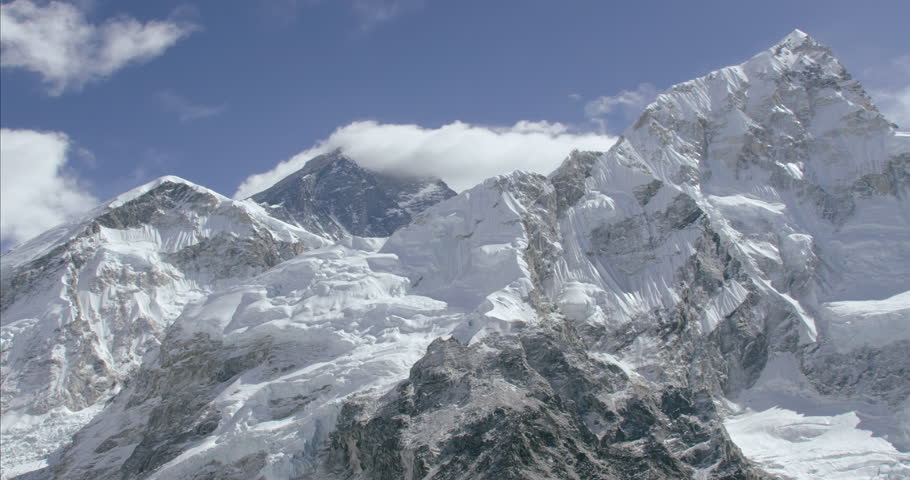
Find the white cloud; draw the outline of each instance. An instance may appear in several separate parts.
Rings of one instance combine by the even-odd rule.
[[[558,123],[521,121],[510,127],[489,127],[456,122],[434,128],[403,124],[383,124],[373,121],[358,121],[340,128],[315,146],[281,163],[270,171],[249,177],[239,186],[234,198],[245,198],[269,187],[300,168],[314,156],[339,148],[364,167],[380,171],[407,172],[418,176],[431,175],[441,178],[457,191],[468,188],[491,176],[510,172],[517,169],[548,174],[574,149],[604,151],[612,146],[617,138],[593,133],[571,133],[566,126]]]
[[[195,104],[183,97],[171,91],[158,92],[157,97],[165,109],[177,114],[181,122],[188,122],[194,120],[218,115],[222,113],[226,110],[226,105],[207,105]]]
[[[585,104],[585,114],[589,117],[599,117],[613,112],[616,107],[624,107],[639,111],[654,99],[657,93],[656,89],[651,83],[642,83],[634,90],[625,90],[614,96],[602,96]]]
[[[899,57],[893,60],[889,66],[885,68],[890,85],[873,89],[870,93],[875,101],[878,108],[888,120],[896,123],[903,129],[910,129],[910,55]]]
[[[89,24],[84,12],[74,5],[55,1],[41,5],[28,0],[17,0],[0,6],[0,66],[25,69],[40,74],[51,95],[59,95],[68,90],[78,90],[89,83],[102,80],[130,64],[146,62],[162,54],[179,40],[197,29],[193,24],[173,19],[164,21],[156,20],[142,23],[133,18],[122,16],[110,19],[99,25]]]
[[[0,241],[18,243],[31,238],[94,206],[98,201],[82,187],[72,175],[67,174],[64,168],[71,145],[67,136],[63,133],[22,130],[0,129]]]

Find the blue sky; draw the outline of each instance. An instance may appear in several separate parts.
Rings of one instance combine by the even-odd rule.
[[[69,3],[17,0],[3,2],[0,126],[4,127],[4,165],[5,191],[36,181],[30,192],[66,189],[77,196],[48,204],[45,219],[20,225],[35,200],[25,194],[3,198],[3,245],[22,240],[94,203],[165,174],[178,175],[229,196],[251,192],[250,175],[267,171],[303,152],[314,153],[318,144],[358,144],[364,152],[382,152],[383,158],[427,158],[423,165],[462,188],[484,175],[517,167],[548,170],[571,145],[594,149],[610,143],[657,91],[724,66],[743,62],[798,27],[829,46],[896,122],[906,123],[910,78],[910,42],[907,35],[910,1],[635,2],[512,0],[375,0],[137,1],[89,0]],[[42,165],[23,174],[15,165]],[[40,131],[43,135],[19,135],[13,131]],[[404,159],[396,167],[410,168]]]

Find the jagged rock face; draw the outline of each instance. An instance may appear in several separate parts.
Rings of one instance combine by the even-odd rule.
[[[709,393],[672,388],[660,389],[626,373],[619,365],[593,359],[579,340],[561,331],[539,330],[508,337],[491,336],[469,347],[453,339],[434,341],[423,358],[412,367],[409,379],[398,386],[392,399],[374,409],[354,403],[347,404],[339,417],[338,430],[333,434],[325,468],[339,478],[376,479],[674,479],[695,478],[740,479],[766,478],[746,461],[725,434]]]
[[[300,170],[290,175],[270,188],[251,197],[255,201],[269,208],[275,217],[297,224],[310,231],[318,232],[337,238],[346,232],[355,235],[369,237],[386,237],[432,205],[456,194],[441,180],[426,180],[373,172],[364,169],[338,151],[313,158]]]
[[[4,414],[4,438],[31,436],[37,440],[28,443],[4,442],[4,464],[42,454],[83,425],[139,366],[145,353],[158,345],[166,327],[178,316],[184,305],[212,291],[263,271],[309,248],[323,245],[328,241],[264,215],[257,206],[234,202],[205,189],[174,178],[165,178],[120,197],[89,216],[85,221],[47,234],[64,238],[57,246],[40,237],[3,255],[1,312],[3,316],[2,339],[2,407]]]
[[[562,215],[566,209],[573,205],[585,195],[585,180],[590,176],[595,163],[602,153],[573,151],[557,170],[550,176],[551,182],[555,188],[557,193],[558,214]]]

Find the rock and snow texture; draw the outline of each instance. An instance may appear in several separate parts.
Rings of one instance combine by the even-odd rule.
[[[261,272],[305,250],[326,245],[329,241],[272,218],[253,202],[237,202],[175,177],[164,177],[114,199],[88,215],[85,220],[55,229],[3,255],[1,307],[3,321],[0,342],[2,389],[3,478],[20,469],[32,469],[90,419],[139,366],[145,352],[157,346],[165,330],[187,303],[203,298],[208,292]]]
[[[148,359],[132,381],[94,421],[81,431],[46,476],[82,478],[435,478],[571,478],[651,472],[651,478],[761,478],[727,438],[708,391],[654,385],[603,356],[593,359],[570,330],[560,330],[561,321],[538,289],[547,261],[534,254],[555,240],[544,224],[555,217],[556,191],[541,175],[517,173],[493,179],[429,210],[430,214],[397,232],[381,246],[359,239],[304,253],[245,283],[209,296],[205,301],[186,310],[170,329],[157,354]]]
[[[740,480],[765,478],[764,474],[746,461],[725,433],[710,395],[706,392],[651,384],[610,359],[593,357],[571,328],[528,328],[511,335],[488,335],[467,345],[454,338],[435,341],[411,371],[409,378],[375,406],[369,402],[345,404],[329,448],[321,478],[434,479],[458,478],[473,479],[641,478],[660,479],[703,478]]]
[[[774,417],[782,422],[806,416],[830,415],[838,433],[858,425],[840,414],[863,420],[858,427],[879,436],[868,445],[875,454],[836,466],[846,478],[875,478],[877,470],[902,479],[908,475],[907,456],[884,446],[882,437],[904,452],[910,447],[910,384],[905,377],[910,365],[908,298],[910,270],[910,140],[879,114],[864,91],[827,49],[797,30],[775,47],[741,64],[677,86],[659,96],[610,152],[593,162],[578,156],[552,175],[557,185],[586,171],[584,194],[565,195],[572,202],[561,219],[563,255],[557,264],[551,291],[563,311],[597,342],[594,347],[622,359],[640,374],[657,381],[717,388],[737,402],[732,408],[787,408],[793,414]],[[750,454],[776,472],[829,471],[825,451],[775,457],[767,452],[792,450],[794,441],[785,435],[763,437],[760,450],[749,444],[756,436],[734,436]],[[755,384],[764,371],[787,360],[791,371],[787,380]]]
[[[170,329],[156,358],[148,360],[132,382],[103,413],[82,431],[54,469],[55,476],[110,478],[197,478],[204,472],[212,478],[294,478],[316,471],[319,453],[332,430],[345,398],[354,394],[382,395],[405,377],[433,340],[457,332],[475,332],[488,325],[500,332],[514,323],[527,324],[538,320],[524,298],[532,287],[522,252],[527,245],[521,220],[524,207],[503,185],[528,179],[527,175],[517,174],[510,178],[494,179],[434,208],[434,213],[401,230],[383,245],[353,237],[345,243],[307,252],[245,283],[208,297],[205,302],[186,310]],[[426,295],[444,284],[456,285],[469,279],[473,288],[470,295],[440,299]],[[439,258],[438,283],[420,281],[425,272],[422,257]],[[484,261],[465,265],[459,252],[483,252]],[[537,176],[530,180],[543,187],[547,179]],[[454,251],[450,240],[461,244]]]
[[[518,172],[493,179],[435,205],[386,239],[347,237],[222,286],[183,311],[113,399],[35,478],[284,479],[663,478],[908,478],[910,438],[910,316],[910,136],[897,132],[828,50],[798,30],[747,62],[674,87],[660,96],[607,154],[575,152],[549,177]],[[288,195],[312,177],[296,174],[269,191],[276,199],[255,198],[259,209],[331,237],[360,225],[369,235],[429,194],[422,186],[390,201],[374,224],[358,208],[287,204]],[[344,170],[328,192],[349,192],[357,175],[340,157],[326,158],[315,166]]]
[[[267,208],[276,217],[329,237],[337,238],[346,233],[364,237],[386,237],[432,205],[456,195],[443,181],[436,179],[415,179],[404,176],[374,172],[364,169],[337,150],[312,159],[301,169],[285,178],[265,191],[253,195],[251,199]]]

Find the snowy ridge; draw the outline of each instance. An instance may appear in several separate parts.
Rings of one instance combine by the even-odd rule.
[[[693,360],[667,354],[678,333],[668,338],[667,314],[697,324],[703,335],[734,345],[740,335],[751,349],[726,351],[725,392],[749,405],[750,389],[761,388],[763,398],[790,409],[792,416],[776,416],[783,422],[818,411],[841,414],[829,420],[842,432],[855,427],[872,431],[905,450],[908,444],[908,387],[900,372],[910,365],[906,334],[910,320],[904,300],[910,287],[910,161],[908,137],[898,133],[829,51],[798,30],[771,49],[743,63],[676,86],[658,97],[611,151],[595,163],[585,183],[586,192],[565,214],[560,223],[565,251],[552,292],[565,314],[594,332],[606,327],[601,348],[655,380],[689,383],[694,372],[671,365]],[[802,467],[849,478],[876,478],[877,472],[892,472],[900,479],[907,457],[878,439],[870,439],[871,455],[861,464],[847,462],[825,471],[825,456],[776,456],[771,452],[791,449],[787,436],[759,438],[740,430],[734,436],[747,454],[769,464],[772,471],[809,479]],[[799,382],[758,386],[754,384],[766,361],[770,364],[789,355],[799,359],[789,365]],[[818,398],[818,409],[789,401],[790,395]],[[761,441],[762,447],[750,447],[749,441]]]
[[[102,474],[102,478],[134,475],[136,465],[150,465],[151,478],[192,478],[204,470],[216,476],[256,466],[245,474],[285,479],[311,471],[345,399],[353,395],[382,394],[405,377],[433,339],[457,333],[466,342],[536,320],[536,313],[526,300],[531,285],[521,251],[528,245],[518,216],[528,208],[510,193],[510,186],[520,183],[545,184],[545,178],[519,173],[491,180],[433,208],[421,221],[394,234],[377,253],[375,243],[353,238],[345,243],[306,252],[245,283],[209,296],[206,300],[186,310],[171,328],[156,358],[146,361],[135,382],[101,415],[79,434],[73,447],[68,450],[55,471],[59,475],[81,476]],[[440,283],[420,281],[427,257],[440,260],[433,278],[441,278],[452,291],[470,282],[471,294],[434,299],[423,292],[439,293]],[[186,443],[176,440],[190,424],[197,433]],[[492,204],[498,213],[478,222],[474,212],[490,213]],[[466,266],[459,251],[476,259]],[[510,241],[489,248],[489,241]],[[266,462],[259,452],[271,452]]]
[[[171,175],[165,175],[117,196],[106,203],[100,208],[105,209],[113,209],[119,207],[144,195],[167,183],[179,184],[188,186],[196,192],[213,196],[220,201],[228,200],[228,198],[213,191],[189,181],[179,177]]]
[[[694,217],[707,219],[709,229],[721,233],[749,273],[781,298],[821,296],[826,300],[841,298],[849,290],[851,295],[896,294],[907,290],[910,238],[901,192],[906,192],[902,167],[890,167],[908,147],[871,105],[862,89],[825,48],[798,30],[775,47],[740,66],[727,68],[675,87],[660,96],[603,160],[597,163],[587,181],[587,193],[566,215],[562,225],[568,247],[561,277],[566,284],[581,282],[607,285],[611,300],[602,303],[620,306],[624,317],[675,303],[673,275],[693,251],[698,229],[670,228],[668,232],[654,232],[661,214],[686,207]],[[828,268],[810,292],[795,291],[792,274],[813,276],[818,251],[831,252],[824,262]],[[610,225],[609,244],[600,246],[609,261],[589,261],[597,235]],[[814,318],[801,311],[804,341],[815,341]],[[853,235],[884,240],[889,248],[874,250]],[[873,270],[888,274],[871,279],[865,273]],[[871,228],[884,235],[866,235]],[[637,242],[648,244],[632,252]],[[643,270],[649,262],[658,270]],[[773,284],[791,282],[782,289]],[[643,258],[630,258],[640,251]]]
[[[326,244],[327,240],[269,217],[253,202],[237,202],[176,177],[163,177],[109,201],[77,223],[54,230],[3,255],[2,335],[3,443],[4,472],[22,462],[39,461],[87,421],[120,386],[141,363],[144,352],[157,345],[165,329],[189,302],[201,299],[214,288],[230,284],[274,264],[282,256]],[[208,250],[225,248],[237,255],[232,266],[219,266],[221,253]]]

